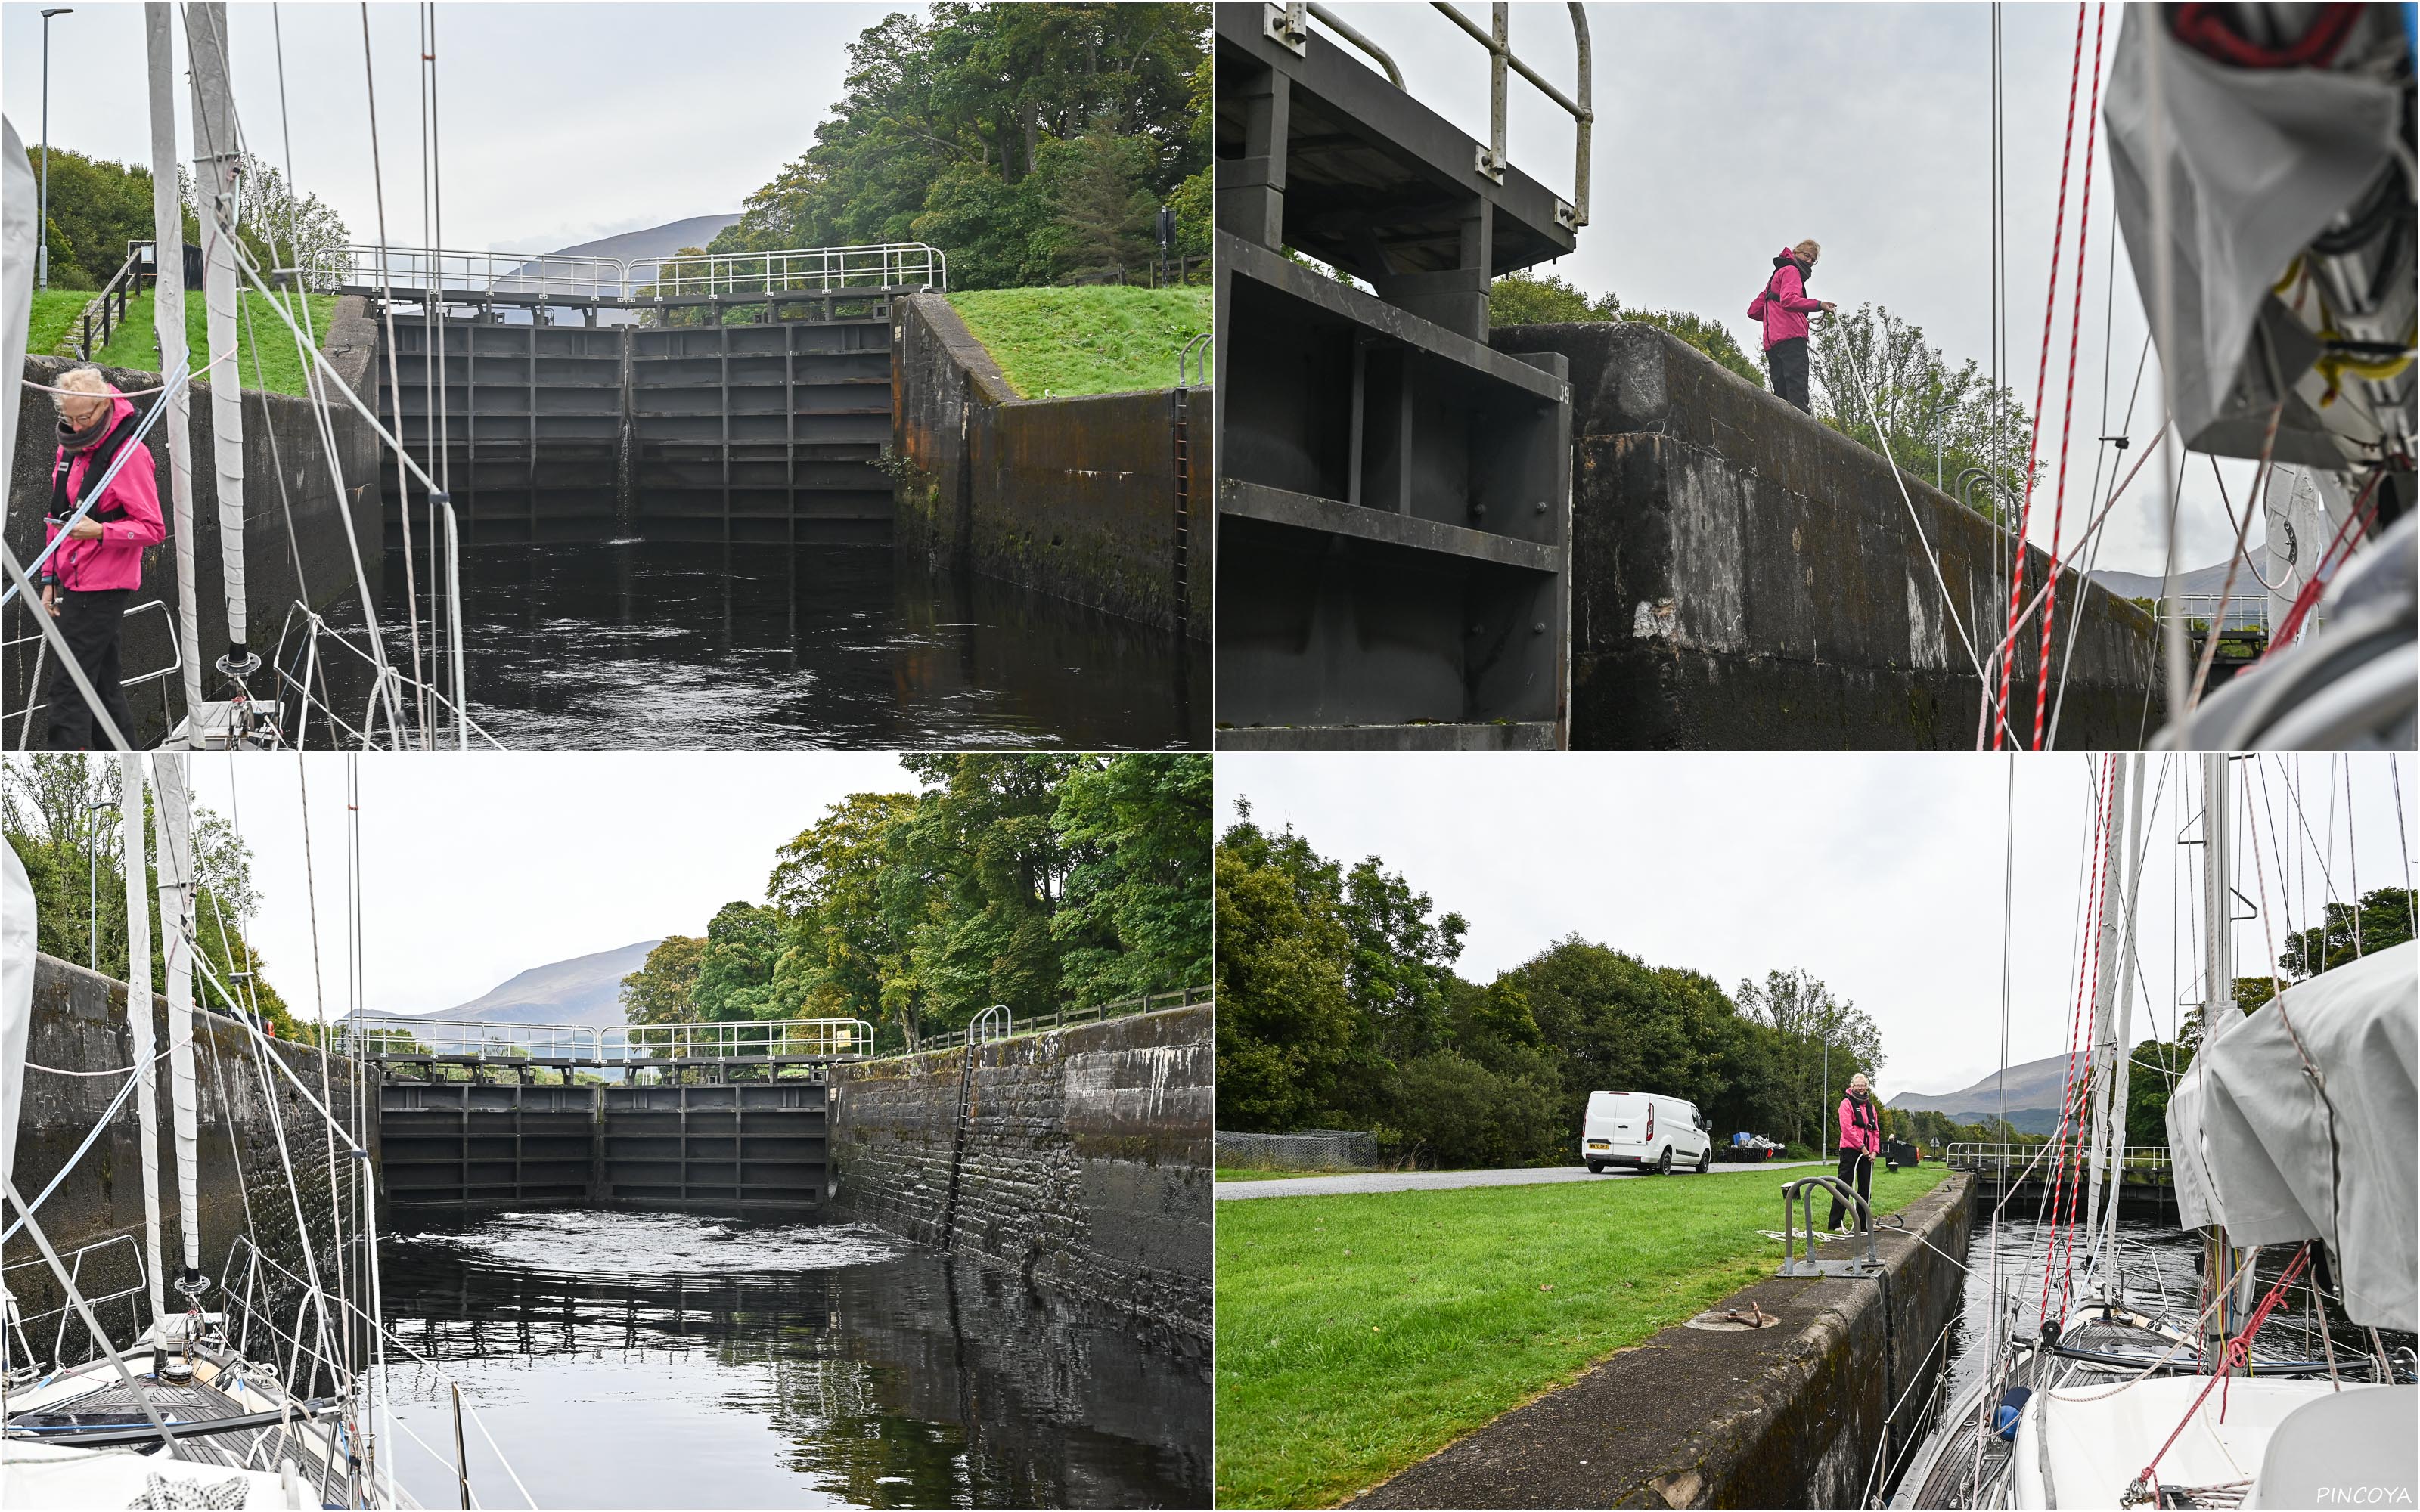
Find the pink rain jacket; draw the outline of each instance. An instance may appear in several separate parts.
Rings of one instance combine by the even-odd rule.
[[[1776,258],[1776,270],[1748,310],[1749,317],[1762,320],[1764,347],[1767,351],[1779,341],[1808,337],[1809,329],[1807,313],[1822,309],[1822,302],[1804,294],[1804,274],[1792,250],[1785,248]]]
[[[123,465],[89,516],[103,527],[101,539],[70,539],[44,564],[42,577],[76,593],[135,588],[141,584],[143,549],[164,540],[165,529],[159,502],[155,465],[147,445],[131,440],[120,450]],[[82,502],[92,459],[90,452],[76,455],[71,461],[62,446],[54,468],[68,467],[70,494]],[[102,424],[113,429],[135,411],[132,403],[112,388],[112,408]],[[45,542],[60,533],[57,524],[46,525]],[[116,517],[100,519],[105,512]]]
[[[1881,1144],[1878,1110],[1874,1112],[1875,1128],[1860,1127],[1854,1116],[1854,1099],[1844,1095],[1839,1105],[1839,1149],[1861,1150],[1869,1155],[1879,1155]]]

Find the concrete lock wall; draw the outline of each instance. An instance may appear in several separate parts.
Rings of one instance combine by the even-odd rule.
[[[312,405],[302,397],[246,390],[243,396],[246,596],[251,649],[267,662],[297,600],[319,609],[356,590],[357,579],[337,501],[349,509],[372,594],[381,592],[379,442],[370,424],[338,398],[330,415],[343,480],[334,486]],[[217,695],[225,683],[214,665],[227,648],[209,383],[196,381],[190,390],[194,540],[201,644],[182,651],[200,659],[205,697]],[[142,583],[131,599],[121,646],[121,673],[130,680],[176,664],[177,569],[163,417],[146,440],[158,470],[160,503],[172,538],[145,552]],[[9,489],[6,539],[20,562],[29,565],[43,546],[56,442],[56,396],[29,387],[23,393]],[[342,381],[365,396],[375,391],[370,366],[376,337],[358,298],[340,300],[322,351]],[[45,701],[55,660],[43,657],[40,687],[30,685],[38,655],[32,625],[13,608],[8,617],[8,718],[22,719],[28,698]],[[141,746],[156,745],[182,713],[179,676],[173,674],[129,689]],[[28,356],[23,377],[52,386],[74,360]],[[162,376],[130,369],[102,369],[109,382],[122,391],[158,388]],[[263,698],[276,696],[265,681],[254,688]],[[37,713],[34,740],[39,742],[42,715]],[[139,413],[153,400],[133,398]]]
[[[834,1067],[830,1134],[836,1209],[921,1242],[983,1255],[1053,1288],[1095,1299],[1206,1337],[1211,1315],[1212,1009],[1198,1007],[1140,1015],[983,1045]]]
[[[997,364],[941,295],[917,295],[895,305],[893,461],[900,481],[897,540],[939,569],[982,574],[1205,641],[1209,631],[1210,390],[1206,387],[1044,400],[1018,399]]]
[[[196,1010],[193,1018],[199,1111],[198,1174],[202,1270],[224,1287],[230,1244],[248,1226],[264,1257],[301,1274],[304,1261],[295,1216],[298,1204],[322,1265],[334,1252],[325,1120],[272,1069],[260,1066],[247,1033],[225,1017]],[[123,1075],[92,1074],[132,1063],[125,984],[43,954],[38,957],[22,1107],[8,1110],[20,1128],[13,1184],[30,1202],[59,1174],[123,1086]],[[128,1257],[141,1251],[144,1213],[139,1117],[131,1098],[36,1216],[60,1255],[128,1235],[135,1241],[91,1254],[76,1274],[87,1299],[138,1283]],[[168,1062],[158,1069],[163,1257],[171,1278],[181,1263],[182,1234]],[[21,1231],[6,1247],[7,1285],[28,1319],[68,1304],[29,1235]],[[315,1046],[280,1042],[271,1050],[319,1098],[323,1057]],[[351,1118],[351,1092],[339,1061],[330,1061],[325,1099],[340,1119]],[[126,1303],[100,1308],[101,1322],[120,1343],[128,1336]],[[167,999],[153,995],[155,1046],[167,1049]],[[287,1186],[276,1130],[281,1118],[296,1181]],[[337,1147],[339,1182],[355,1164]],[[222,1291],[206,1299],[214,1311],[224,1306]],[[54,1319],[37,1336],[47,1343]]]
[[[1781,1321],[1757,1330],[1666,1329],[1592,1369],[1579,1381],[1515,1410],[1354,1500],[1353,1505],[1398,1507],[1654,1506],[1856,1506],[1882,1492],[1876,1463],[1886,1448],[1895,1460],[1903,1458],[1946,1357],[1945,1329],[1960,1311],[1974,1208],[1970,1178],[1956,1173],[1876,1231],[1885,1278],[1769,1278],[1721,1301],[1711,1312],[1759,1310]],[[1816,1248],[1825,1260],[1863,1258],[1863,1243],[1840,1239]]]
[[[1652,326],[1590,323],[1506,328],[1497,343],[1567,354],[1574,394],[1573,745],[1592,748],[1973,748],[1982,690],[1910,517],[1911,500],[1966,633],[1985,658],[2005,631],[2009,605],[1993,581],[1995,527],[1929,485],[1905,474],[1906,501],[1887,461]],[[2156,629],[2148,613],[2061,569],[2054,671],[2075,636],[2056,738],[2066,748],[2135,748],[2163,705]],[[2020,632],[2009,719],[2021,743],[2031,740],[2039,616]],[[2027,548],[2028,597],[2048,571],[2045,553]]]

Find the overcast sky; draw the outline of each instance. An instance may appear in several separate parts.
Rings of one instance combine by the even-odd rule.
[[[444,246],[537,253],[697,215],[739,212],[743,199],[804,150],[844,87],[847,43],[898,7],[848,4],[441,4],[435,24]],[[359,241],[378,239],[361,8],[355,5],[229,5],[231,68],[240,125],[254,152],[284,165],[276,32],[283,31],[285,92],[296,181],[337,208]],[[143,7],[101,0],[51,22],[51,140],[106,160],[149,163]],[[399,243],[423,243],[419,8],[393,4],[368,7],[389,239]],[[0,102],[31,149],[41,136],[41,4],[0,6]],[[190,107],[181,31],[178,37],[179,143],[191,158]]]
[[[1884,1094],[1953,1092],[1978,1082],[1998,1065],[2002,919],[2010,768],[2015,767],[2010,1064],[2066,1053],[2081,865],[2094,802],[2086,757],[1947,753],[1885,754],[1573,753],[1541,754],[1220,754],[1217,777],[1222,827],[1242,795],[1265,827],[1292,825],[1324,855],[1348,866],[1372,854],[1471,924],[1460,974],[1485,982],[1573,933],[1658,964],[1700,970],[1730,991],[1774,969],[1806,969],[1871,1015],[1885,1037]],[[2414,780],[2411,758],[2399,759],[2400,812],[2384,757],[2352,756],[2350,840],[2344,758],[2300,758],[2301,821],[2323,838],[2338,893],[2406,884]],[[2194,1000],[2198,947],[2175,925],[2177,864],[2197,879],[2200,851],[2168,843],[2180,828],[2173,776],[2155,815],[2141,903],[2141,960],[2160,1037],[2173,1033],[2176,1000]],[[2261,762],[2265,781],[2235,767],[2260,820],[2262,891],[2238,814],[2239,886],[2282,937],[2288,914],[2270,824],[2284,835],[2298,825],[2275,759]],[[2295,925],[2317,914],[2326,893],[2316,839],[2296,846]],[[2238,975],[2257,975],[2270,956],[2258,919],[2238,925]],[[2159,791],[2164,758],[2151,757],[2144,790]],[[2136,1039],[2150,1037],[2138,1005]]]
[[[370,1011],[420,1012],[456,1007],[530,967],[674,933],[702,933],[714,912],[730,901],[762,902],[775,851],[851,792],[914,792],[917,782],[889,753],[479,753],[444,758],[408,753],[359,757],[365,1003]],[[266,974],[299,1016],[312,1013],[312,926],[299,791],[307,781],[320,956],[331,1013],[346,1011],[346,756],[254,753],[193,757],[195,803],[237,819],[252,852],[260,909],[249,935],[263,953]]]
[[[1810,293],[1852,310],[1869,301],[1919,326],[1955,365],[1991,362],[1991,8],[1979,3],[1905,5],[1628,4],[1588,7],[1594,69],[1591,208],[1576,255],[1544,267],[1593,294],[1613,290],[1629,307],[1671,307],[1719,319],[1760,362],[1761,328],[1744,316],[1779,249],[1811,236],[1824,250]],[[2072,5],[2009,5],[2003,14],[2008,201],[2008,387],[2033,410],[2076,14]],[[2104,136],[2095,163],[2066,532],[2079,532],[2101,435],[2118,433],[2148,328],[2122,248],[2115,261],[2115,318],[2104,322],[2116,227]],[[1488,136],[1486,53],[1426,4],[1332,4],[1391,54],[1412,93],[1481,142]],[[1512,162],[1566,197],[1573,196],[1574,131],[1570,117],[1516,75],[1511,85],[1508,151]],[[2070,188],[2035,541],[2047,546],[2084,166],[2080,137]],[[2154,461],[2116,509],[2096,566],[2157,574],[2164,544]],[[1510,33],[1515,53],[1570,93],[1575,71],[1573,30],[1564,6],[1515,5]],[[2223,561],[2232,542],[2205,458],[2195,458],[2183,489],[2181,567]],[[2157,365],[2146,371],[2132,429],[2138,459],[2157,423]],[[2228,494],[2241,511],[2253,464],[2226,464]],[[2110,6],[2103,62],[2116,54],[2119,7]],[[2092,64],[2087,29],[2082,87],[2088,95]],[[2102,424],[2104,353],[2108,358],[2107,424]]]

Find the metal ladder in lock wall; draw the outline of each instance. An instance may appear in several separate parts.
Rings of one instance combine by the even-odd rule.
[[[955,1216],[961,1192],[964,1154],[970,1116],[972,1072],[982,1045],[1007,1038],[1013,1031],[1013,1016],[1005,1006],[994,1005],[980,1012],[970,1024],[962,1050],[961,1076],[955,1103],[952,1161],[939,1242],[946,1250],[954,1242]]]

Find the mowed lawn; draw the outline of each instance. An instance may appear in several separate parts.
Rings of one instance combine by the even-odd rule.
[[[270,302],[250,289],[239,290],[238,347],[241,387],[292,394],[306,393],[302,355],[297,350],[294,336]],[[153,294],[147,290],[132,301],[127,320],[116,328],[110,342],[94,358],[101,365],[157,372],[164,370],[153,327]],[[197,375],[209,360],[207,306],[200,290],[186,291],[185,311],[190,357]],[[323,347],[336,301],[334,296],[309,295],[310,327]]]
[[[1217,1224],[1216,1503],[1222,1507],[1331,1505],[1551,1388],[1573,1381],[1591,1364],[1699,1311],[1777,1267],[1780,1246],[1758,1230],[1779,1227],[1781,1173],[1747,1172],[1536,1186],[1260,1199],[1219,1204]],[[1933,1188],[1947,1172],[1929,1165],[1874,1177],[1876,1211],[1894,1211]]]
[[[1063,397],[1174,387],[1178,354],[1189,339],[1211,329],[1212,292],[1206,285],[1156,289],[1106,285],[983,290],[950,295],[950,301],[971,333],[982,341],[1021,398]]]

